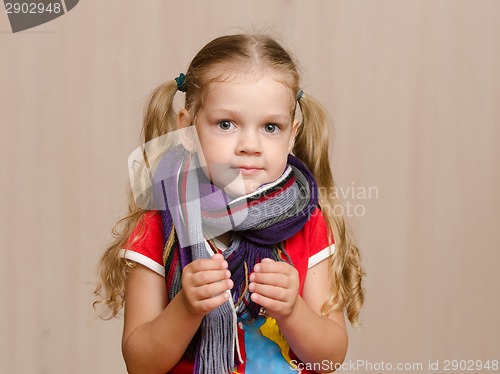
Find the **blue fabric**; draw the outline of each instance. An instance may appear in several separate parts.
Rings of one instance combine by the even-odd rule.
[[[267,319],[263,316],[260,316],[251,321],[243,321],[244,338],[246,357],[245,373],[252,374],[272,373],[275,374],[289,374],[294,371],[282,355],[280,349],[277,344],[262,335],[259,329]]]

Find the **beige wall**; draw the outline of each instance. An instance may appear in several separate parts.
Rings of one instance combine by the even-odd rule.
[[[494,0],[252,1],[110,1],[84,0],[65,16],[31,30],[12,35],[5,14],[0,15],[0,163],[1,167],[0,274],[0,373],[125,373],[120,351],[121,319],[109,322],[97,321],[91,307],[95,265],[110,236],[110,229],[125,209],[128,155],[139,143],[139,125],[145,97],[157,85],[184,70],[196,51],[215,36],[245,30],[271,30],[291,48],[303,66],[304,90],[325,103],[335,123],[335,145],[332,160],[336,179],[351,206],[352,222],[366,269],[367,302],[362,314],[363,328],[351,332],[347,362],[366,359],[373,364],[422,362],[426,372],[429,360],[462,359],[500,359],[499,193],[500,91],[500,2]],[[349,372],[370,372],[360,367]]]

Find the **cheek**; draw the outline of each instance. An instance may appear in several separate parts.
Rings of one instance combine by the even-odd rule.
[[[209,166],[212,164],[216,164],[227,163],[227,160],[225,163],[223,148],[211,142],[212,143],[202,144],[197,150],[201,164],[201,166]]]
[[[276,161],[276,163],[281,163],[286,164],[288,155],[291,151],[290,147],[290,143],[289,139],[284,139],[280,144],[276,144],[270,149],[273,149],[273,156]]]
[[[197,151],[200,153],[204,153],[205,158],[209,164],[212,160],[216,160],[220,159],[222,154],[227,147],[224,146],[228,145],[220,137],[216,136],[208,131],[204,132],[198,132],[198,138],[199,142]]]
[[[280,177],[284,171],[287,165],[287,157],[288,153],[284,154],[282,153],[276,156],[270,160],[275,160],[273,161],[272,176],[273,180],[274,180]]]
[[[206,166],[208,162],[209,164],[217,160],[218,156],[217,150],[219,147],[211,136],[205,132],[201,131],[202,132],[198,131],[198,142],[196,151],[199,155],[200,161],[204,160],[203,161],[202,166]]]

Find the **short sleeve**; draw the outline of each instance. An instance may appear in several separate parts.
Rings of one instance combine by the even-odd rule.
[[[161,217],[158,211],[149,211],[144,214],[143,219],[137,225],[132,232],[127,243],[121,251],[121,255],[127,259],[138,263],[154,271],[162,276],[166,276],[163,264],[163,243],[162,222]]]
[[[331,239],[331,244],[330,246],[327,225],[322,212],[319,208],[316,208],[310,219],[306,225],[306,230],[308,230],[309,243],[310,243],[309,249],[308,268],[310,268],[332,255],[335,250],[333,236]]]
[[[331,256],[334,252],[335,248],[333,238],[330,245],[327,224],[321,210],[317,207],[308,221],[301,230],[285,242],[285,250],[292,261],[293,265],[297,270],[299,274],[300,284],[299,294],[302,294],[302,289],[304,284],[308,269],[312,267]]]

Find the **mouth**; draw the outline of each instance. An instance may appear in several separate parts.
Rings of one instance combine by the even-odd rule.
[[[264,169],[257,167],[253,166],[249,166],[245,165],[246,166],[239,166],[233,167],[236,169],[240,171],[241,175],[246,176],[250,176],[255,174]]]

